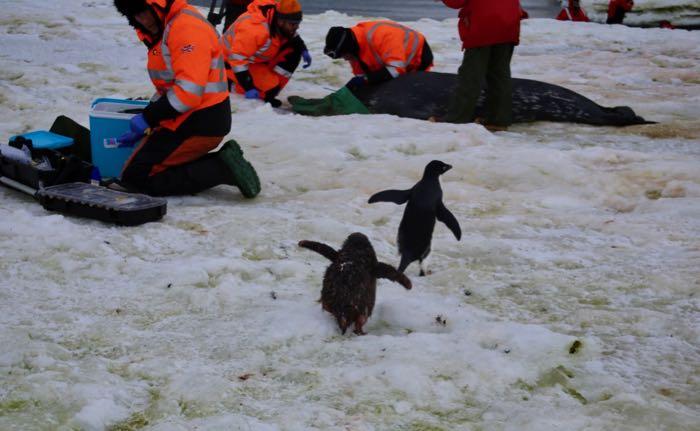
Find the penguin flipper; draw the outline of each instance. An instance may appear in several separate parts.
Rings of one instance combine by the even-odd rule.
[[[412,284],[410,280],[407,276],[402,273],[398,271],[392,266],[386,263],[378,262],[375,267],[373,275],[377,278],[384,278],[401,284],[405,289],[409,290],[412,288]]]
[[[461,239],[461,229],[459,224],[457,220],[451,212],[446,208],[441,201],[437,207],[436,215],[437,219],[446,225],[452,232],[458,241]]]
[[[316,252],[320,254],[328,259],[332,261],[337,260],[338,252],[331,247],[325,244],[313,241],[303,240],[298,243],[299,246]]]
[[[392,202],[400,205],[406,203],[410,197],[411,189],[407,190],[395,190],[386,190],[376,193],[369,198],[368,203],[383,202]]]
[[[408,266],[414,259],[410,258],[406,253],[401,256],[401,260],[398,268],[397,269],[398,272],[403,273]]]

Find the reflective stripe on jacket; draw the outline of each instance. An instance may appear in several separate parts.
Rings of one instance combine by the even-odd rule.
[[[174,0],[164,18],[162,39],[149,49],[147,63],[148,73],[156,89],[156,98],[166,97],[173,108],[182,114],[175,118],[162,121],[160,126],[174,130],[193,112],[219,103],[229,96],[222,51],[217,32],[195,7],[189,6],[185,0]],[[146,0],[155,4],[163,3],[158,0]]]
[[[510,43],[517,45],[519,41],[521,8],[518,0],[442,0],[445,5],[451,8],[460,9],[458,27],[463,49]]]
[[[386,20],[372,21],[359,23],[350,29],[355,36],[359,46],[359,59],[369,70],[364,70],[360,63],[354,59],[350,61],[355,75],[362,75],[368,72],[375,72],[385,67],[394,78],[411,71],[417,70],[421,63],[421,58],[425,41],[425,37],[417,31],[392,21]]]

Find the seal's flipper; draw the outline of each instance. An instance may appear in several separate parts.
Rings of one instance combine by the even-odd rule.
[[[458,241],[461,239],[461,230],[460,226],[458,222],[452,213],[446,208],[441,201],[437,207],[436,218],[447,226],[452,232]]]
[[[383,202],[392,202],[400,205],[406,203],[410,197],[411,189],[407,190],[395,190],[386,190],[376,193],[369,198],[368,203]]]
[[[339,253],[331,247],[325,244],[317,242],[312,241],[302,240],[297,244],[301,247],[317,252],[331,261],[335,261]]]

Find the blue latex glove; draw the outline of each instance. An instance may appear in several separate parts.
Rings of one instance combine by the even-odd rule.
[[[252,88],[252,89],[246,91],[245,94],[245,98],[248,99],[259,99],[260,97],[259,92],[256,88]]]
[[[142,138],[150,127],[146,121],[142,113],[140,113],[132,117],[129,124],[130,127],[130,131],[125,133],[116,139],[121,144],[118,146],[132,146]]]
[[[365,85],[367,81],[366,81],[365,77],[361,76],[355,76],[347,82],[345,86],[349,88],[350,89],[361,87]]]
[[[305,69],[309,67],[310,66],[312,62],[312,58],[308,50],[303,50],[301,54],[304,62],[302,67]]]

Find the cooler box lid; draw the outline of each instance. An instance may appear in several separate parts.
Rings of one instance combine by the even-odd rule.
[[[51,132],[42,130],[25,133],[20,135],[12,136],[9,141],[12,142],[19,136],[32,141],[32,146],[37,149],[58,149],[67,147],[73,144],[73,138],[68,137]]]

